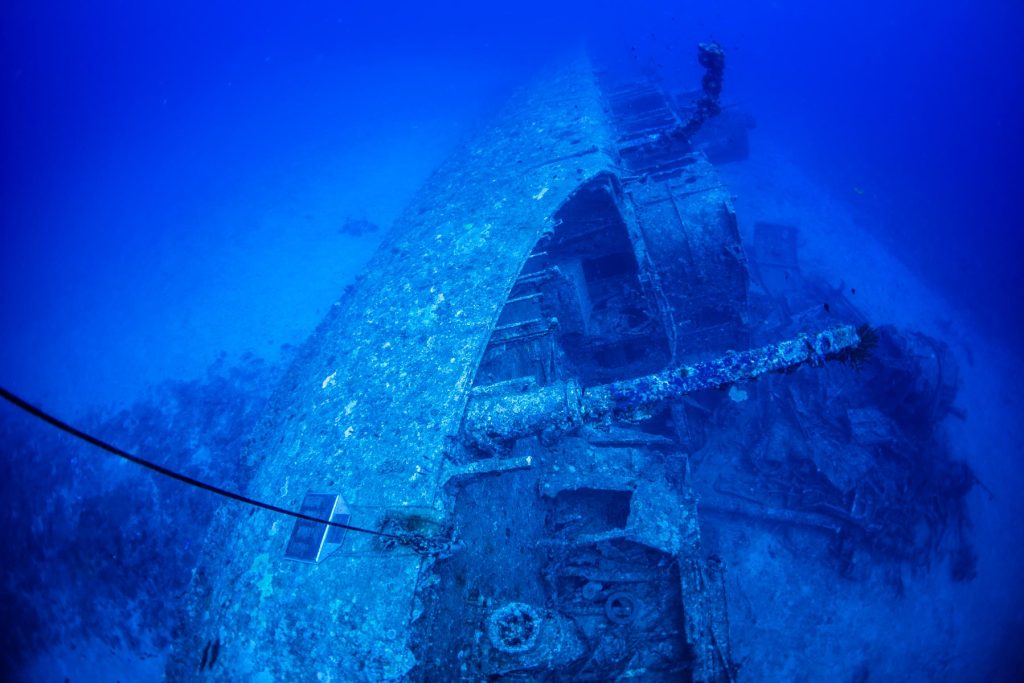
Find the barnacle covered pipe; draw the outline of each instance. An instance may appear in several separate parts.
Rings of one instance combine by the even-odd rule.
[[[802,334],[793,339],[755,349],[739,352],[731,352],[713,360],[676,368],[652,375],[588,388],[582,398],[586,415],[598,417],[610,414],[623,417],[632,417],[667,400],[705,389],[717,388],[754,379],[766,373],[788,369],[803,364],[819,365],[829,358],[842,356],[843,352],[858,345],[861,339],[853,326],[844,326],[823,331],[815,335]]]
[[[716,359],[675,368],[647,376],[581,389],[575,381],[530,388],[523,391],[475,396],[469,400],[463,424],[463,433],[472,442],[481,445],[543,432],[566,432],[587,422],[595,422],[609,416],[621,419],[642,419],[649,410],[666,401],[694,392],[752,380],[764,374],[794,368],[803,364],[819,365],[827,360],[844,358],[856,350],[863,340],[857,329],[848,325],[829,329],[813,335],[802,334],[792,339],[751,350],[728,353]]]

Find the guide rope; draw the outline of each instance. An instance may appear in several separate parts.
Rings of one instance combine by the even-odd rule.
[[[322,524],[351,531],[392,539],[404,545],[411,545],[415,551],[421,539],[411,539],[406,536],[368,529],[323,519],[254,499],[216,486],[188,476],[127,452],[67,423],[0,386],[0,397],[25,412],[72,436],[107,452],[162,475],[186,484],[238,502],[294,518]]]

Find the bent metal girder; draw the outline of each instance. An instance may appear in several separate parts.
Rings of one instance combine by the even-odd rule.
[[[698,391],[749,381],[767,373],[790,369],[804,364],[819,365],[827,360],[839,358],[861,344],[861,338],[854,326],[846,325],[822,331],[814,335],[802,334],[792,339],[741,352],[730,352],[716,359],[673,368],[659,373],[582,389],[576,381],[562,382],[517,392],[473,396],[468,404],[463,425],[463,434],[468,441],[485,447],[495,442],[545,432],[566,432],[585,423],[597,422],[609,417],[628,420],[642,420],[649,410],[664,402]]]

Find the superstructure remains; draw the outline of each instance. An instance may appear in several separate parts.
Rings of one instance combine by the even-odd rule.
[[[305,346],[255,433],[249,459],[256,472],[249,494],[297,510],[310,492],[342,494],[350,523],[406,540],[350,534],[332,539],[339,548],[312,565],[285,559],[291,526],[266,514],[223,509],[194,582],[188,627],[178,642],[169,674],[175,681],[197,676],[196,653],[212,640],[220,645],[218,676],[224,680],[657,680],[728,681],[734,678],[723,561],[703,543],[695,455],[707,442],[708,417],[746,396],[744,382],[779,369],[794,373],[772,380],[780,385],[833,359],[859,363],[875,332],[856,319],[784,318],[769,340],[750,323],[750,273],[729,195],[707,155],[746,149],[722,134],[697,145],[695,120],[717,114],[721,51],[702,46],[708,69],[703,96],[689,112],[651,81],[619,81],[581,57],[553,69],[517,95],[494,124],[438,170],[405,212],[358,283],[339,301]],[[874,413],[850,406],[860,435],[885,428]],[[843,523],[819,510],[778,512],[843,530]],[[757,513],[748,500],[743,509],[723,493],[715,501],[721,514]]]

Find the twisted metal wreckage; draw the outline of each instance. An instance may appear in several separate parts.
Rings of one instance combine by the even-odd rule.
[[[225,508],[213,527],[190,599],[187,624],[176,644],[168,675],[175,680],[207,676],[210,643],[219,649],[215,664],[219,680],[615,680],[643,675],[644,680],[733,680],[722,561],[703,547],[697,494],[692,486],[687,404],[763,375],[833,360],[861,361],[876,332],[835,323],[753,348],[748,316],[749,274],[729,196],[709,158],[743,152],[736,135],[720,131],[698,144],[693,135],[718,109],[724,55],[710,43],[699,48],[706,75],[696,106],[670,96],[649,81],[620,83],[581,56],[547,73],[516,95],[502,116],[437,170],[404,213],[366,270],[308,340],[256,430],[247,464],[254,469],[249,495],[388,534],[364,535]]]

